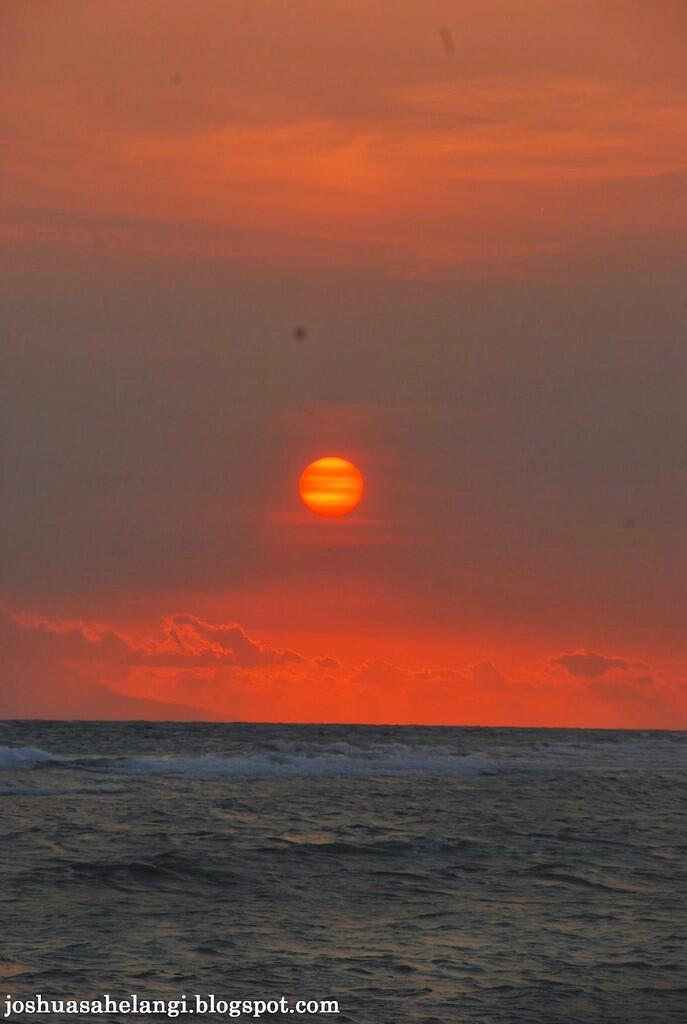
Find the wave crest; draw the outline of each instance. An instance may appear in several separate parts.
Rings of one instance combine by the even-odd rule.
[[[0,769],[17,771],[62,765],[77,770],[146,777],[165,776],[195,780],[270,779],[303,778],[437,776],[468,779],[494,773],[497,769],[496,761],[487,754],[477,753],[461,755],[443,747],[411,745],[397,743],[360,746],[344,742],[325,744],[293,744],[288,742],[275,745],[275,749],[228,754],[217,754],[164,756],[160,755],[124,757],[61,757],[38,749],[0,747]]]
[[[0,770],[17,770],[30,769],[52,763],[59,763],[62,759],[58,756],[36,748],[28,747],[11,747],[0,745]]]

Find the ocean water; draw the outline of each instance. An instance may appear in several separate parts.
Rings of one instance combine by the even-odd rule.
[[[341,1014],[308,1019],[379,1024],[677,1024],[687,1019],[687,733],[185,724],[16,722],[0,724],[0,994],[93,998],[102,993],[171,999],[199,992],[230,998],[337,998]],[[161,1019],[118,1015],[92,1019],[116,1021]]]

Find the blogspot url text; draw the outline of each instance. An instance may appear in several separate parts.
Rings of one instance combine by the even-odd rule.
[[[106,993],[95,999],[49,998],[38,993],[24,999],[15,998],[8,993],[4,998],[3,1015],[4,1019],[23,1016],[56,1014],[62,1016],[97,1015],[102,1014],[145,1015],[154,1014],[174,1018],[187,1014],[201,1016],[210,1014],[232,1018],[258,1019],[266,1015],[302,1016],[335,1015],[340,1012],[338,1001],[330,999],[321,1000],[309,999],[290,1000],[283,996],[278,999],[227,999],[213,994],[182,996],[177,999],[163,999],[147,998],[132,994],[124,998],[116,998]]]

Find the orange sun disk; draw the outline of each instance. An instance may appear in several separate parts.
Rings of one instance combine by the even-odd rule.
[[[364,483],[362,475],[355,465],[340,457],[329,456],[318,459],[307,466],[300,477],[299,489],[301,498],[307,507],[317,515],[325,517],[335,517],[347,514],[358,505],[363,495]]]

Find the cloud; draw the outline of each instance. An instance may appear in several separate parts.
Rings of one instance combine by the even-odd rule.
[[[127,644],[111,630],[95,633],[84,627],[59,626],[42,620],[30,621],[19,619],[0,609],[0,653],[3,671],[0,683],[0,718],[39,718],[101,720],[205,720],[217,717],[208,709],[199,709],[181,701],[170,703],[150,697],[130,695],[120,692],[111,686],[126,674]]]
[[[10,127],[14,142],[4,175],[15,215],[8,229],[29,241],[55,231],[77,247],[105,230],[127,249],[194,250],[236,256],[237,242],[249,262],[269,263],[275,256],[319,266],[324,258],[342,266],[367,264],[386,274],[473,268],[487,274],[495,261],[512,272],[525,260],[546,271],[551,254],[566,250],[581,231],[598,242],[621,224],[657,228],[656,211],[622,195],[617,183],[631,177],[638,197],[645,195],[641,177],[684,170],[686,155],[682,127],[685,74],[667,17],[649,33],[624,11],[622,33],[607,12],[589,9],[574,28],[565,13],[542,21],[540,3],[512,5],[503,0],[461,14],[460,32],[448,25],[439,29],[443,41],[460,38],[456,60],[447,63],[436,40],[436,22],[421,3],[406,5],[403,18],[370,12],[370,4],[327,4],[313,17],[307,6],[264,3],[243,23],[232,6],[197,1],[192,39],[181,0],[148,0],[144,10],[103,0],[96,13],[84,5],[69,18],[38,16],[31,5],[11,2],[5,21],[11,26],[0,66],[3,123]],[[676,225],[675,204],[665,199],[663,227]],[[601,195],[581,188],[595,179],[603,184]],[[543,184],[566,182],[571,188],[544,192]],[[158,45],[150,45],[150,24],[159,28]]]
[[[631,701],[642,702],[655,700],[656,694],[660,694],[661,687],[652,676],[643,675],[641,676],[622,676],[607,680],[603,679],[598,681],[594,687],[594,692],[599,696],[615,703],[619,701]]]
[[[166,631],[177,647],[181,656],[196,659],[203,656],[209,656],[212,661],[228,662],[233,665],[249,668],[303,663],[305,659],[296,652],[288,650],[276,650],[268,645],[251,640],[237,623],[214,625],[206,622],[196,616],[185,614],[175,614],[167,620]]]
[[[634,662],[621,658],[607,657],[590,651],[567,654],[563,654],[551,660],[551,664],[560,666],[572,675],[584,678],[595,679],[615,669],[628,670],[633,668],[648,669],[647,665],[642,662]]]
[[[375,686],[383,686],[389,684],[403,684],[412,678],[412,674],[403,671],[396,666],[382,660],[375,659],[363,663],[355,672],[352,678],[355,683],[370,683]]]
[[[643,663],[586,652],[554,658],[549,664],[566,672],[524,671],[512,679],[486,660],[466,668],[409,668],[376,657],[346,668],[334,655],[319,655],[313,658],[254,639],[237,623],[213,623],[190,613],[176,613],[165,618],[157,635],[135,638],[104,624],[63,622],[0,612],[0,645],[4,671],[0,692],[1,717],[196,719],[301,722],[357,722],[403,724],[676,728],[687,721],[684,688],[669,684],[651,671],[636,672]]]
[[[494,667],[490,662],[481,662],[472,668],[472,679],[474,684],[482,690],[494,691],[498,692],[507,690],[509,685],[507,681]]]
[[[315,664],[323,668],[335,670],[341,667],[340,661],[336,658],[328,656],[314,658]]]

